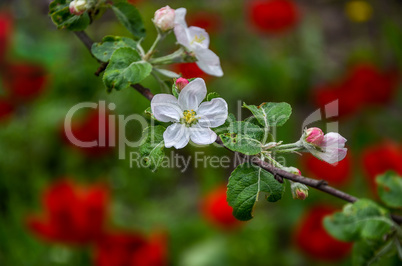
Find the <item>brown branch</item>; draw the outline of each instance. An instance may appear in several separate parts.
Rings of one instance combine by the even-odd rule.
[[[254,156],[248,158],[246,155],[239,153],[244,157],[246,157],[254,164],[269,172],[274,175],[278,182],[282,181],[283,182],[282,178],[284,178],[296,182],[304,184],[308,186],[324,192],[348,202],[353,203],[359,199],[333,187],[329,186],[327,182],[323,180],[318,180],[297,175],[287,172],[272,165]],[[149,89],[144,87],[140,84],[135,84],[131,86],[140,93],[146,98],[151,101],[154,96]],[[77,36],[91,52],[91,49],[93,42],[88,36],[85,32],[74,32]],[[402,217],[395,215],[391,215],[392,218],[396,223],[401,224],[402,222]],[[216,143],[224,147],[232,152],[231,150],[224,146],[222,141],[218,135]],[[105,64],[104,68],[99,68],[97,72],[99,71],[99,74],[106,68],[107,63],[102,63]],[[99,69],[103,69],[100,71]]]

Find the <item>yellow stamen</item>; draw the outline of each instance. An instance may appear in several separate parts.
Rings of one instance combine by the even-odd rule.
[[[190,44],[193,44],[195,42],[202,43],[206,38],[206,37],[202,35],[201,34],[199,38],[198,35],[195,35],[195,36],[191,42]]]
[[[194,124],[198,121],[198,117],[196,117],[196,113],[193,109],[191,110],[186,110],[183,112],[183,116],[181,120],[181,122],[187,126],[188,127],[192,126]]]

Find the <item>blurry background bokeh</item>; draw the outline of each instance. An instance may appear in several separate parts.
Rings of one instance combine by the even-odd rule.
[[[145,168],[131,167],[129,160],[119,160],[115,148],[84,149],[75,147],[63,135],[63,121],[68,110],[77,103],[85,101],[115,103],[117,108],[109,114],[122,115],[141,113],[149,106],[149,102],[134,90],[107,93],[101,79],[93,74],[99,66],[73,33],[56,29],[47,15],[49,0],[1,0],[0,8],[0,265],[177,265],[194,266],[209,265],[320,265],[327,263],[349,266],[351,245],[334,240],[322,229],[321,218],[344,205],[340,200],[312,189],[306,201],[293,200],[289,188],[282,200],[275,204],[260,202],[256,206],[254,219],[246,223],[234,220],[225,198],[225,185],[233,167],[227,169],[207,167],[190,168],[183,172],[178,169],[162,169],[154,173]],[[282,141],[293,142],[300,137],[304,120],[317,109],[334,100],[339,100],[339,116],[327,118],[322,108],[322,120],[312,125],[325,127],[326,123],[339,121],[339,132],[348,139],[349,155],[335,167],[308,156],[287,156],[287,164],[298,167],[305,176],[327,180],[332,185],[356,196],[376,199],[374,177],[390,168],[402,174],[402,100],[400,81],[402,62],[402,1],[396,0],[260,0],[221,0],[187,1],[130,0],[141,12],[147,31],[144,47],[150,47],[156,35],[151,19],[155,10],[168,4],[173,8],[187,7],[187,24],[206,28],[211,38],[211,49],[219,55],[225,75],[221,78],[206,76],[193,64],[176,65],[171,68],[188,78],[200,76],[206,79],[208,90],[218,92],[228,103],[231,112],[237,114],[239,102],[257,105],[264,101],[287,102],[293,106],[293,113],[288,123],[276,132]],[[99,117],[96,112],[83,111],[74,116],[73,132],[84,141],[98,138]],[[87,32],[96,42],[106,35],[130,36],[109,10],[102,19],[90,26]],[[206,156],[230,154],[225,149],[212,146],[199,148],[189,147],[175,152],[188,157],[202,151]],[[125,131],[130,141],[141,138],[142,127],[135,123],[129,123]],[[169,36],[159,48],[166,52],[175,51],[175,36]],[[159,84],[149,77],[143,84],[155,93],[160,92]],[[393,265],[399,263],[391,259],[383,263]],[[245,110],[239,120],[250,115]]]

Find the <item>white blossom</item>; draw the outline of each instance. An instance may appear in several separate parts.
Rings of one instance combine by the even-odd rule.
[[[208,49],[210,40],[208,33],[204,29],[194,26],[188,27],[185,20],[186,10],[185,8],[180,8],[175,10],[175,24],[174,31],[178,43],[183,46],[190,51],[193,52],[197,60],[197,65],[207,74],[220,77],[223,76],[223,72],[220,63],[219,57],[215,53]]]
[[[184,87],[180,93],[178,99],[172,95],[168,94],[158,94],[154,96],[151,102],[151,109],[156,119],[162,122],[174,122],[166,130],[163,135],[166,148],[174,147],[180,149],[186,146],[190,139],[196,144],[205,145],[213,143],[217,137],[216,133],[210,129],[220,126],[226,121],[228,114],[228,109],[226,101],[221,98],[215,98],[210,101],[202,102],[206,96],[207,92],[206,86],[203,79],[197,78]]]
[[[302,140],[303,145],[309,150],[311,154],[318,158],[331,164],[335,163],[342,160],[346,157],[347,152],[347,148],[345,148],[345,144],[347,140],[338,133],[332,132],[325,134],[322,141],[319,146],[312,145]]]

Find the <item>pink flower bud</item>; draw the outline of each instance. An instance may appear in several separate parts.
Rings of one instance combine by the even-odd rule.
[[[176,87],[181,91],[188,83],[189,85],[189,81],[187,79],[183,78],[178,78],[176,81]]]
[[[75,0],[71,2],[69,6],[70,13],[78,16],[79,15],[83,14],[87,9],[87,1],[85,0]]]
[[[314,127],[306,130],[305,131],[304,135],[306,136],[304,137],[306,142],[312,144],[316,146],[320,146],[324,138],[324,134],[322,130],[319,128]]]
[[[301,171],[298,169],[294,167],[284,167],[283,170],[284,170],[295,175],[297,175],[301,176]]]
[[[156,26],[163,31],[167,31],[173,29],[175,24],[175,10],[169,7],[170,6],[166,6],[157,10],[155,13],[153,21]]]
[[[296,189],[296,198],[300,200],[305,200],[307,197],[308,195],[309,194],[304,191],[300,189]]]
[[[305,200],[308,196],[308,187],[303,184],[295,182],[294,181],[291,185],[291,190],[293,199]]]

